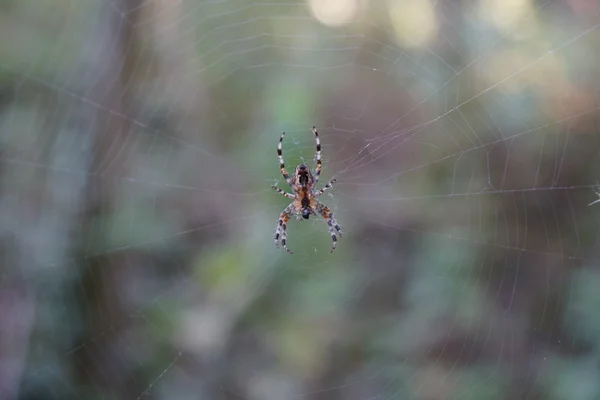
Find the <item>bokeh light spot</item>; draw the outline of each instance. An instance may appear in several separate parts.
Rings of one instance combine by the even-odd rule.
[[[325,25],[332,26],[340,26],[351,22],[356,16],[358,9],[358,0],[308,0],[308,4],[312,13],[318,21]]]
[[[529,37],[534,34],[537,28],[537,21],[535,17],[535,13],[530,0],[482,0],[480,10],[482,19],[487,19],[491,24],[503,34],[517,40],[522,40]]]
[[[437,32],[437,23],[434,12],[433,6],[429,0],[389,0],[389,11],[394,31],[400,44],[406,47],[424,47],[429,44]]]

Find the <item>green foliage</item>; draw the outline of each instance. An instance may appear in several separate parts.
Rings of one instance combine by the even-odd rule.
[[[505,400],[510,388],[510,372],[505,370],[499,365],[490,365],[483,364],[462,369],[454,372],[447,380],[457,380],[457,383],[450,398],[454,400]]]
[[[552,355],[544,358],[542,371],[540,379],[546,389],[549,400],[590,400],[600,398],[600,382],[598,379],[598,353],[587,357],[575,357],[566,359]]]
[[[588,269],[583,269],[573,273],[569,300],[566,305],[565,328],[569,331],[571,335],[579,340],[583,340],[594,345],[595,348],[600,349],[600,313],[599,309],[600,301],[600,273],[594,270]]]

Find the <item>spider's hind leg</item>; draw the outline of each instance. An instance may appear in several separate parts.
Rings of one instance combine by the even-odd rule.
[[[292,203],[282,212],[278,220],[278,223],[275,231],[274,238],[275,243],[276,247],[279,247],[279,241],[281,237],[281,243],[284,248],[289,254],[294,254],[287,246],[287,223],[291,217],[293,213],[294,208]]]
[[[332,238],[332,243],[331,254],[335,250],[337,242],[337,236],[342,237],[342,231],[335,218],[333,213],[328,207],[321,203],[317,203],[316,209],[327,222],[329,232]]]

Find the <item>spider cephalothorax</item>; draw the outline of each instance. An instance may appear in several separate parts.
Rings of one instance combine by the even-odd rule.
[[[309,187],[314,185],[314,179],[310,170],[305,164],[300,164],[296,169],[293,178],[292,186],[297,186],[302,188]]]
[[[332,186],[336,180],[332,179],[323,188],[317,191],[315,187],[317,183],[322,169],[321,152],[321,145],[317,130],[314,126],[312,130],[315,136],[317,153],[316,154],[317,166],[315,170],[314,177],[311,171],[304,163],[297,166],[292,177],[286,171],[282,153],[282,144],[285,132],[281,135],[277,149],[281,172],[285,180],[291,187],[294,193],[290,194],[274,186],[271,187],[284,196],[294,200],[280,215],[274,237],[276,246],[279,246],[279,240],[281,237],[281,243],[288,253],[294,253],[288,249],[286,242],[286,235],[287,223],[292,215],[296,215],[298,220],[301,217],[308,219],[310,215],[321,215],[327,222],[330,234],[333,242],[331,252],[335,249],[338,235],[342,237],[342,232],[333,215],[329,208],[319,202],[317,198]]]

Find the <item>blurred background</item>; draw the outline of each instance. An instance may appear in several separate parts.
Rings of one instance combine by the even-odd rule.
[[[589,0],[316,0],[275,2],[236,0],[3,0],[0,4],[0,399],[491,399],[600,399],[600,203],[592,205],[599,178],[600,3]],[[271,190],[272,184],[289,191],[279,171],[275,146],[285,130],[284,156],[289,171],[302,161],[315,166],[314,124],[320,130],[324,167],[320,185],[335,177],[338,183],[321,200],[333,210],[344,232],[333,255],[326,222],[314,218],[288,223],[288,244],[295,255],[274,247],[273,236],[279,214],[291,202]]]

